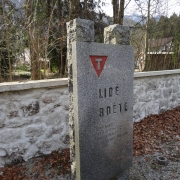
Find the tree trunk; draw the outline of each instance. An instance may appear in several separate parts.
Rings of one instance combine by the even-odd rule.
[[[120,0],[112,0],[113,10],[113,20],[114,24],[117,24],[118,22],[118,11],[119,5],[118,7],[119,1]]]
[[[63,35],[63,31],[62,26],[63,28],[63,24],[62,19],[63,21],[62,12],[62,0],[58,0],[58,19],[59,23],[58,21],[59,31],[59,47],[60,45],[59,54],[59,73],[61,78],[63,76],[62,69],[63,64],[62,61],[63,61],[62,56],[62,50],[63,46],[62,48],[63,44],[62,40]]]
[[[147,17],[146,24],[145,39],[145,51],[144,56],[145,66],[144,70],[146,71],[150,68],[147,67],[149,66],[148,58],[147,54],[148,56],[148,46],[149,32],[149,26],[150,14],[150,10],[151,0],[148,0],[148,8]]]
[[[84,18],[87,19],[87,0],[84,0]]]
[[[50,6],[51,4],[51,0],[47,0],[47,17],[50,18],[51,10],[51,6]]]
[[[69,20],[71,20],[75,18],[78,18],[80,14],[80,0],[70,0],[69,7]]]
[[[124,8],[125,0],[120,0],[120,5],[119,18],[119,24],[122,25],[123,25],[124,13]]]
[[[113,14],[114,24],[118,24],[123,25],[124,12],[124,8],[125,0],[120,0],[120,4],[119,5],[119,0],[112,0],[113,10]]]
[[[7,21],[5,11],[5,5],[4,0],[2,0],[2,9],[4,22],[5,28],[5,38],[8,55],[8,59],[9,71],[9,81],[12,82],[12,69],[11,65],[10,50],[10,45],[9,36],[7,24],[8,24]]]

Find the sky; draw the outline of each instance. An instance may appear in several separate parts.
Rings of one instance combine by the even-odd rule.
[[[161,12],[161,14],[169,17],[174,13],[176,13],[178,16],[180,13],[180,0],[160,0],[161,2],[161,6],[160,4],[159,11],[157,12]],[[141,15],[142,14],[138,11],[137,10],[138,7],[134,0],[130,0],[130,3],[128,5],[126,9],[125,10],[125,15],[130,15],[137,14]],[[104,12],[108,15],[112,17],[113,16],[113,12],[111,2],[113,0],[106,0],[106,5],[107,6],[102,8]],[[145,2],[144,5],[142,7],[145,9],[147,9],[147,6]],[[152,9],[153,15],[156,14],[159,15],[159,13],[155,13]],[[147,0],[146,0],[142,0],[140,1],[147,2]],[[145,15],[147,11],[144,10],[144,15]],[[126,0],[125,1],[126,3],[129,2],[129,0]],[[151,1],[153,2],[155,0]],[[138,3],[138,0],[137,1]]]

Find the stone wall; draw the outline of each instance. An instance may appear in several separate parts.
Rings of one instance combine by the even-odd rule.
[[[60,79],[36,81],[31,81],[23,83],[0,83],[0,166],[2,166],[6,163],[17,161],[22,159],[27,160],[32,157],[42,154],[48,154],[54,150],[63,149],[69,147],[69,139],[68,120],[69,110],[68,87],[67,88],[68,81],[66,78]],[[180,70],[172,70],[168,71],[150,72],[134,73],[134,121],[139,121],[143,118],[151,114],[157,114],[161,112],[178,106],[180,102]]]
[[[179,106],[180,102],[180,70],[167,70],[165,71],[156,71],[136,73],[134,75],[134,107],[133,105],[134,112],[133,116],[134,118],[134,122],[138,122],[139,121],[143,118],[151,114],[158,114],[169,109]]]
[[[0,166],[2,166],[6,163],[19,161],[23,159],[26,160],[34,156],[38,156],[41,154],[47,154],[55,150],[63,149],[69,147],[69,138],[68,123],[69,105],[67,83],[67,79],[55,79],[57,80],[37,81],[32,81],[24,83],[4,83],[0,84]]]

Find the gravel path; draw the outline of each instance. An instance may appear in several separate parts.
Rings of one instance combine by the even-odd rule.
[[[147,155],[135,156],[133,159],[133,165],[130,171],[130,179],[133,180],[180,180],[180,141],[176,142],[169,141],[162,145],[163,149],[163,152],[159,153],[160,152],[153,153],[155,154]],[[158,159],[157,161],[157,157],[165,157],[167,160],[167,165],[160,165]]]

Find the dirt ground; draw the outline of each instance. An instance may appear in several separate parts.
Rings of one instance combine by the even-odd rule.
[[[158,115],[151,115],[145,118],[140,122],[134,123],[134,127],[133,164],[130,170],[130,180],[180,180],[180,105],[179,107],[169,110]],[[49,155],[44,155],[40,157],[33,158],[25,162],[17,162],[0,169],[0,180],[66,180],[70,179],[70,161],[69,148],[62,151],[58,151],[54,152]],[[165,165],[161,165],[162,161],[158,161],[157,157],[162,157],[163,163],[165,162]]]

